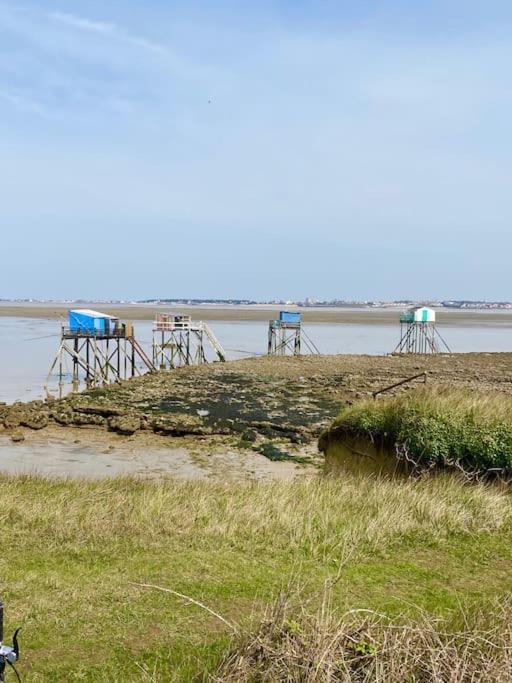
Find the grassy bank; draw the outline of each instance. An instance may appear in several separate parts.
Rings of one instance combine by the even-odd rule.
[[[206,482],[146,482],[123,479],[100,482],[49,481],[30,477],[0,479],[0,515],[5,546],[0,558],[0,592],[7,605],[7,630],[22,624],[24,658],[20,666],[27,681],[193,681],[216,675],[219,666],[247,632],[257,632],[263,616],[278,594],[299,587],[311,611],[321,606],[324,582],[331,581],[330,614],[335,618],[350,609],[372,609],[393,619],[417,619],[419,609],[433,618],[450,618],[461,610],[485,609],[512,590],[512,501],[507,493],[481,485],[464,485],[455,478],[445,476],[417,482],[326,478],[228,486]],[[179,596],[134,584],[149,584],[170,589],[200,602],[227,621]]]
[[[467,388],[455,389],[438,387],[419,389],[393,397],[359,402],[345,409],[335,421],[330,431],[324,435],[321,445],[324,449],[329,440],[340,440],[347,436],[363,437],[394,451],[398,457],[413,463],[419,468],[444,467],[456,467],[470,473],[498,472],[507,475],[512,474],[512,397],[500,393],[476,391]]]

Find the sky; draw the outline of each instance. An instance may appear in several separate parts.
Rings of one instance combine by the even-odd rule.
[[[510,264],[512,241],[512,3],[495,0],[267,0],[249,1],[83,0],[0,2],[0,298],[175,298],[333,299],[467,299],[512,300]]]

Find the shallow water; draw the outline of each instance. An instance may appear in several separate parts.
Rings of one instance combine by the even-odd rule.
[[[59,320],[15,317],[0,317],[0,400],[10,402],[16,400],[28,400],[42,397],[47,373],[58,347],[60,325]],[[372,311],[366,311],[368,324],[340,323],[310,323],[304,326],[305,331],[322,353],[331,354],[349,353],[374,354],[384,354],[392,352],[398,340],[399,325],[372,321]],[[457,313],[453,314],[450,322],[440,328],[451,349],[458,352],[483,351],[512,351],[512,318],[509,311],[497,316],[495,311],[489,314],[482,310],[469,322],[461,317],[457,323]],[[267,341],[267,323],[255,321],[214,321],[209,324],[224,347],[228,360],[265,354]],[[150,321],[136,322],[136,336],[150,355],[152,326]]]

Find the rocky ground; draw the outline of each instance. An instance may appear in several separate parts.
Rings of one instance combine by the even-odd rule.
[[[128,436],[139,432],[153,433],[166,437],[184,438],[207,447],[211,441],[218,446],[223,440],[232,447],[251,448],[274,460],[308,458],[307,452],[314,453],[317,437],[338,413],[344,403],[357,400],[377,390],[426,370],[430,382],[475,386],[512,393],[512,354],[488,353],[429,357],[411,356],[309,356],[293,358],[267,357],[178,369],[171,372],[148,375],[121,384],[70,396],[61,400],[51,400],[0,406],[0,423],[14,441],[24,439],[25,430],[40,430],[58,425],[64,428],[88,427]]]

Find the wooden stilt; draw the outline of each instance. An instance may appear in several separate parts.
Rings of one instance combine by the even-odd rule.
[[[195,365],[207,362],[205,345],[207,341],[213,353],[221,363],[225,359],[225,353],[210,327],[202,321],[192,321],[191,317],[173,314],[158,314],[155,320],[153,330],[153,364],[163,370],[168,370],[184,365]]]
[[[402,315],[400,319],[400,339],[393,353],[402,354],[436,354],[442,352],[451,353],[450,349],[445,341],[437,330],[434,311],[425,307],[417,307]]]
[[[72,364],[71,387],[72,392],[79,391],[82,381],[87,389],[116,382],[156,369],[134,337],[133,326],[116,326],[103,333],[71,330],[67,328],[62,328],[60,345],[56,356],[51,366],[45,387],[47,394],[51,394],[51,380],[54,369],[58,364],[58,394],[61,399],[65,392],[64,359],[69,358]]]
[[[306,347],[306,352],[312,354],[318,354],[319,350],[309,337],[305,333],[301,322],[289,322],[281,320],[269,320],[268,343],[268,355],[275,355],[279,356],[292,355],[300,355],[302,351],[302,346]]]

